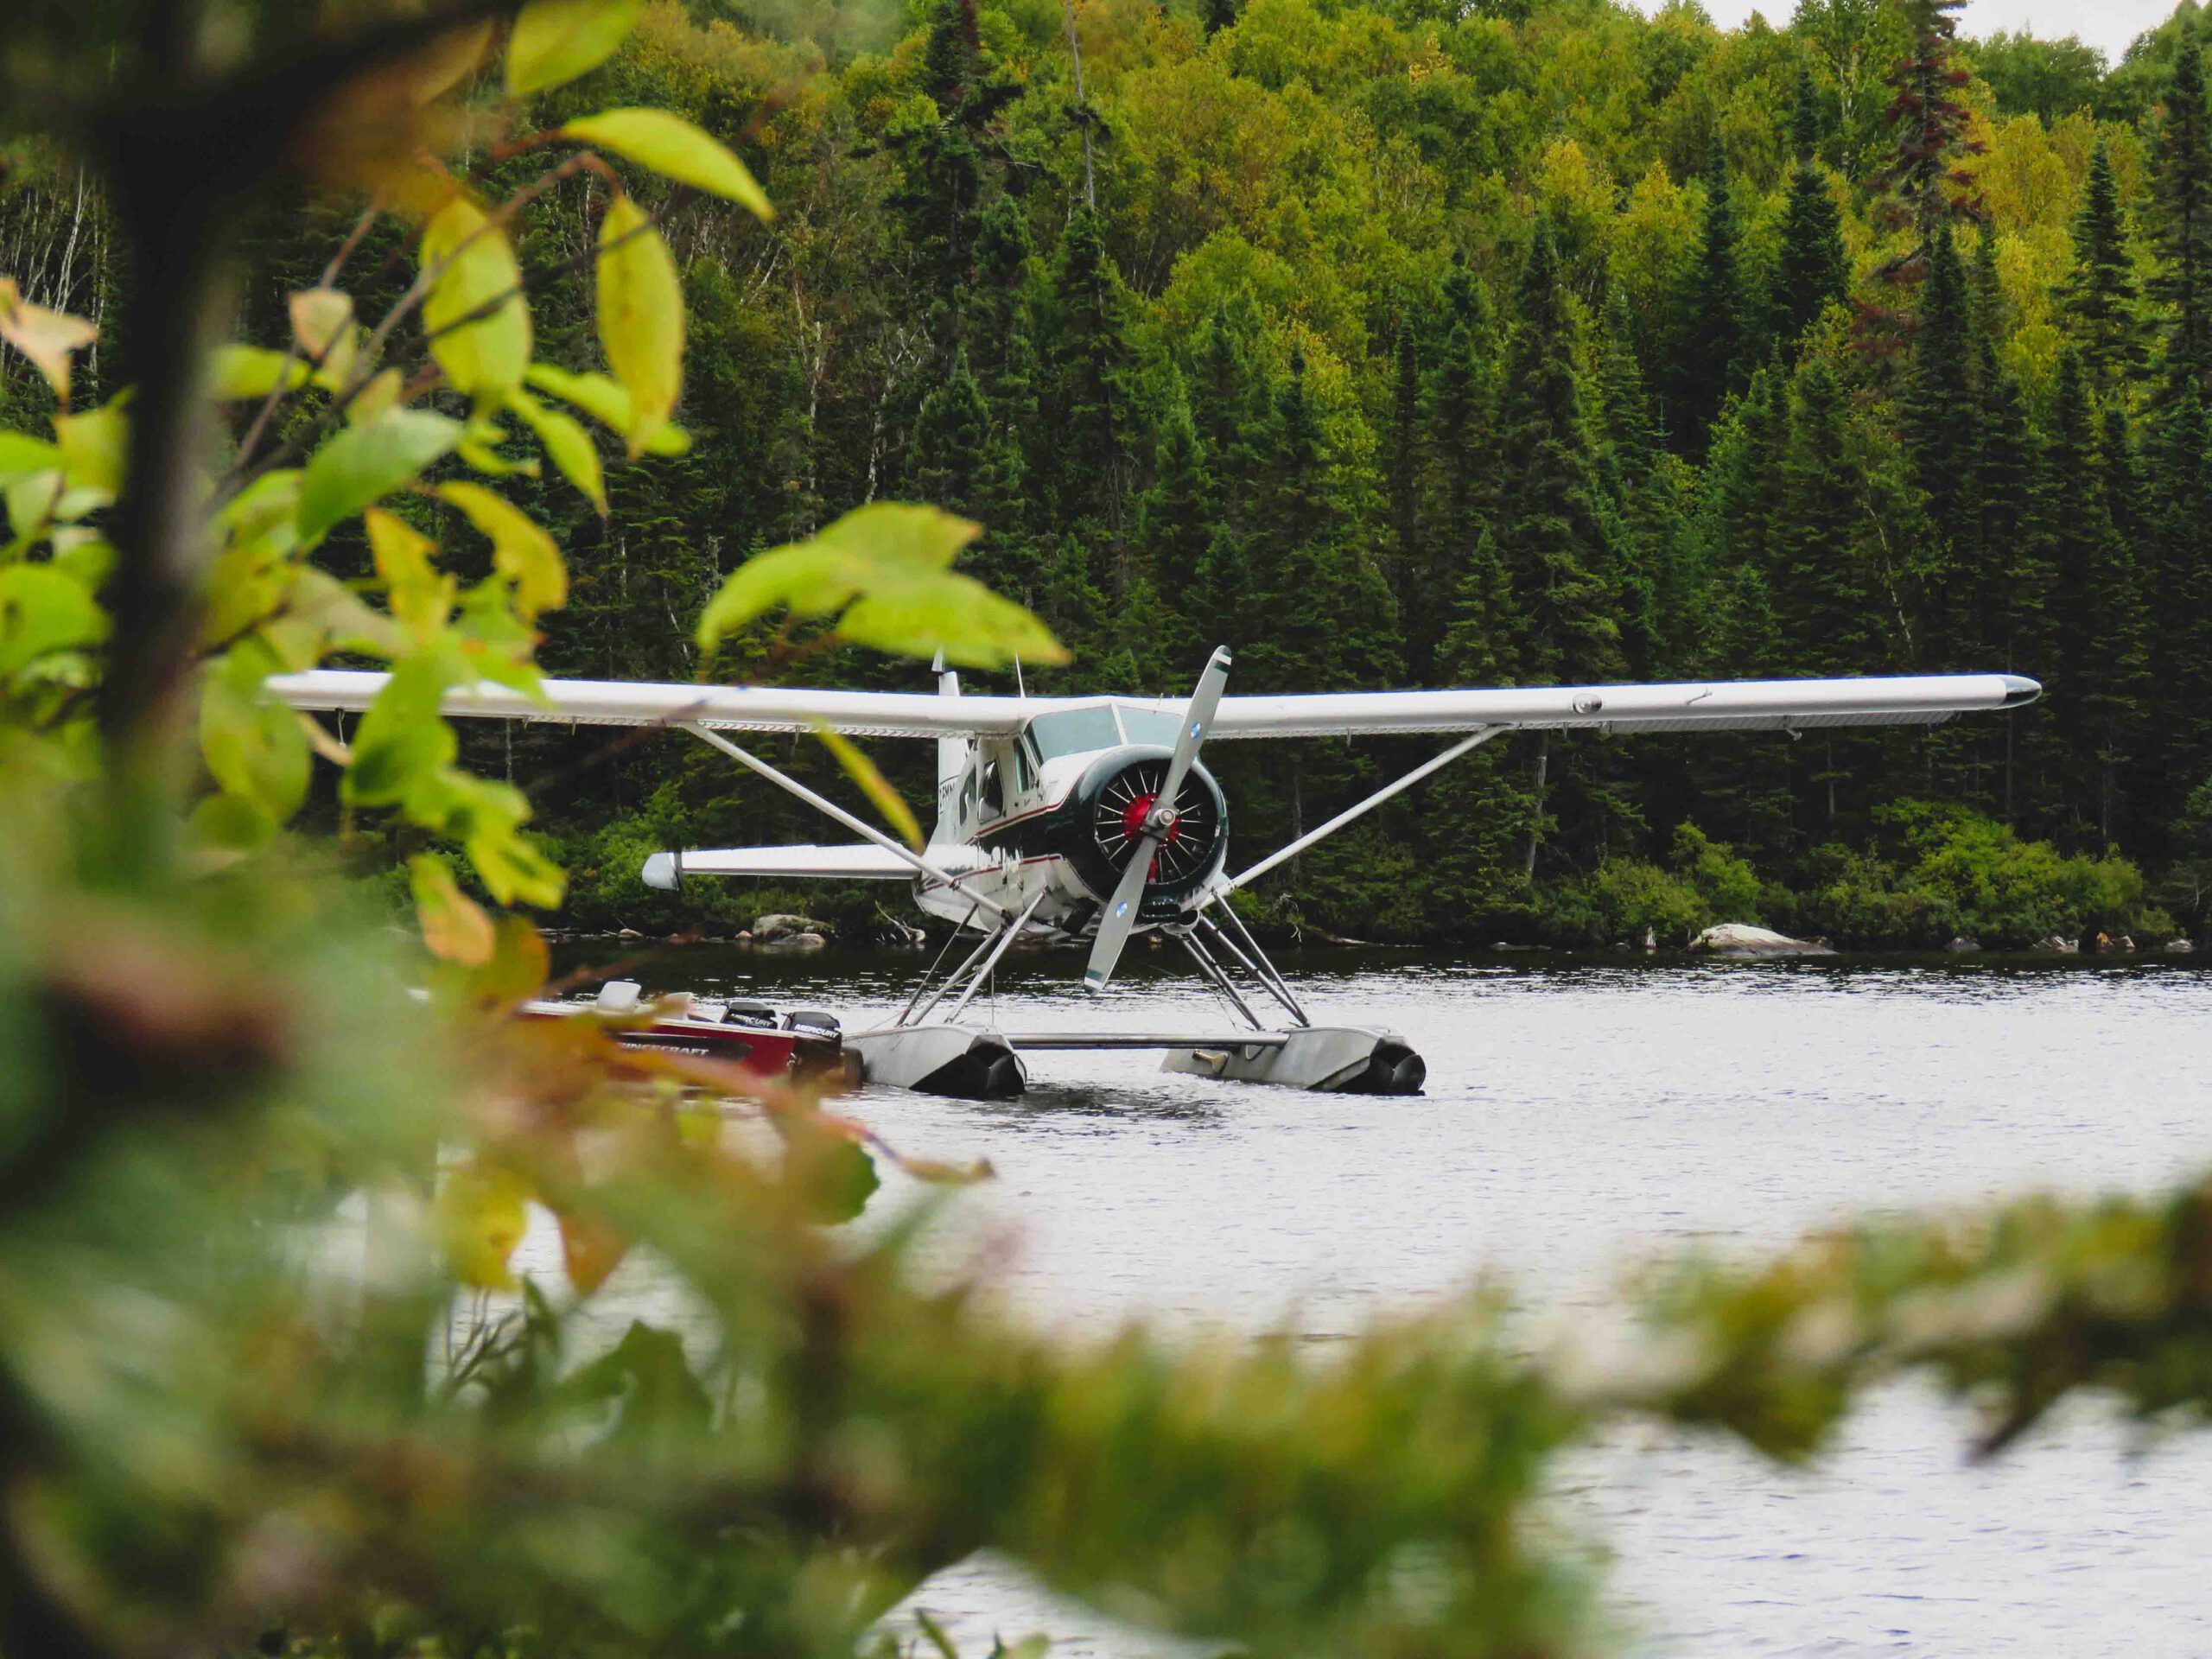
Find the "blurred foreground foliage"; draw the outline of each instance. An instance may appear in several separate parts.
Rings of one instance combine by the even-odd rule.
[[[0,292],[0,332],[48,376],[60,412],[48,432],[0,434],[11,539],[0,552],[0,1654],[204,1654],[284,1642],[361,1655],[852,1654],[884,1643],[878,1621],[931,1573],[988,1547],[1120,1616],[1257,1653],[1534,1656],[1590,1649],[1586,1567],[1548,1500],[1549,1460],[1624,1413],[1716,1428],[1783,1459],[1808,1455],[1867,1383],[1919,1366],[1986,1407],[1993,1450],[2071,1389],[2102,1388],[2147,1418],[2198,1417],[2212,1397],[2212,1187],[2083,1208],[2045,1202],[1820,1238],[1765,1267],[1671,1268],[1639,1287],[1620,1325],[1536,1343],[1491,1298],[1376,1325],[1319,1360],[1294,1340],[1167,1343],[1141,1329],[1089,1345],[1046,1338],[992,1309],[984,1276],[928,1288],[908,1269],[925,1208],[864,1241],[841,1231],[891,1167],[948,1186],[986,1174],[904,1154],[816,1101],[696,1061],[626,1052],[594,1021],[518,1026],[512,1007],[546,986],[545,946],[526,918],[483,909],[432,842],[449,844],[501,901],[552,902],[561,874],[526,836],[521,795],[460,772],[437,696],[464,675],[531,687],[532,620],[566,591],[561,550],[496,491],[506,470],[548,459],[588,497],[599,453],[561,401],[600,421],[631,454],[676,442],[682,332],[654,308],[653,231],[595,149],[483,199],[423,158],[461,131],[516,152],[512,101],[611,52],[633,9],[613,0],[532,0],[512,22],[264,41],[223,74],[118,53],[116,86],[83,92],[96,119],[168,73],[177,123],[224,110],[260,141],[194,156],[240,194],[334,102],[353,119],[346,143],[308,150],[321,175],[415,226],[423,260],[383,323],[365,328],[333,279],[299,296],[285,349],[136,339],[137,390],[79,413],[67,397],[87,327]],[[968,528],[901,508],[747,565],[706,615],[702,647],[770,609],[890,648],[1001,660],[1042,630],[949,570]],[[605,373],[532,361],[520,268],[503,238],[531,194],[589,175],[605,200],[598,264]],[[342,769],[345,798],[411,836],[418,937],[400,938],[324,853],[284,836],[317,755]],[[337,652],[387,658],[395,677],[347,744],[260,698],[261,677]],[[734,158],[631,111],[563,130],[762,210]],[[164,236],[141,181],[130,177],[148,316],[205,320],[218,288],[207,248]],[[607,1328],[619,1274],[649,1274],[666,1322]],[[1743,879],[1721,849],[1686,839],[1680,878],[1700,893]],[[517,1275],[532,1218],[558,1233],[561,1269]],[[467,578],[440,536],[487,541]]]

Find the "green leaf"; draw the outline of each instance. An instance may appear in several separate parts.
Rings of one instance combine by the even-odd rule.
[[[595,372],[575,373],[542,363],[534,363],[525,375],[528,385],[571,404],[615,431],[626,433],[632,423],[631,405],[628,392],[609,376]],[[663,425],[645,444],[645,453],[661,455],[679,455],[690,448],[690,435],[671,422]]]
[[[457,753],[457,740],[438,712],[448,678],[441,662],[420,654],[401,660],[362,717],[351,744],[353,760],[341,783],[341,796],[349,804],[371,806],[398,804],[417,788],[448,766]]]
[[[410,816],[461,842],[475,870],[495,900],[502,905],[524,904],[548,908],[558,906],[566,883],[563,872],[523,836],[521,827],[531,815],[527,798],[511,786],[448,770],[442,775],[433,806],[430,798],[409,802]]]
[[[868,1198],[880,1187],[880,1178],[867,1149],[857,1141],[810,1125],[787,1135],[787,1179],[792,1182],[815,1219],[832,1225],[849,1221],[860,1216]]]
[[[312,769],[312,753],[296,716],[288,706],[264,698],[261,689],[265,677],[283,667],[272,652],[257,641],[247,641],[226,652],[208,671],[200,696],[199,732],[201,753],[209,772],[225,793],[250,800],[263,809],[276,825],[288,821],[305,801]]]
[[[0,429],[0,486],[10,484],[18,479],[59,469],[62,462],[58,446],[22,433]]]
[[[861,787],[879,812],[917,852],[925,845],[921,829],[909,805],[863,751],[842,734],[820,722],[815,722],[816,734],[838,761],[842,767]]]
[[[131,430],[124,394],[99,409],[79,415],[55,416],[54,423],[67,480],[73,490],[86,492],[99,499],[99,505],[113,500],[122,489],[128,461]]]
[[[215,400],[227,402],[264,398],[280,386],[289,391],[305,385],[310,374],[306,364],[284,353],[262,347],[233,343],[219,346],[210,356],[209,393]]]
[[[735,201],[765,221],[773,218],[770,200],[741,161],[721,143],[690,122],[664,111],[650,108],[620,108],[569,121],[560,129],[563,135],[614,152],[670,178]]]
[[[445,264],[423,302],[423,315],[432,354],[451,384],[462,392],[499,401],[520,383],[530,361],[532,335],[529,310],[521,295],[521,270],[506,237],[471,200],[457,195],[430,219],[424,230],[421,255],[425,270]],[[478,320],[462,324],[459,321],[487,306],[493,308]]]
[[[613,54],[632,29],[642,8],[642,0],[529,0],[517,16],[507,46],[505,84],[509,96],[519,97],[568,83],[590,71]]]
[[[91,646],[106,638],[109,620],[84,586],[67,575],[42,563],[16,563],[0,569],[0,679],[5,679],[53,652]]]
[[[548,406],[519,387],[510,395],[509,405],[531,427],[545,453],[563,475],[590,499],[602,518],[608,512],[601,463],[596,445],[582,425],[563,410]],[[676,430],[671,427],[664,427],[664,432]]]
[[[597,264],[597,323],[601,345],[614,377],[628,394],[630,419],[624,430],[632,460],[643,452],[646,442],[671,415],[681,390],[684,327],[683,292],[671,254],[645,213],[626,195],[616,195],[601,219]]]
[[[696,635],[701,647],[710,653],[728,633],[779,607],[807,619],[837,615],[836,632],[846,639],[889,652],[927,658],[942,649],[949,661],[980,667],[1001,666],[1017,658],[1032,664],[1055,664],[1069,661],[1068,654],[1034,614],[947,567],[982,527],[933,507],[880,502],[847,513],[809,542],[780,547],[756,556],[734,572],[705,609]]]
[[[220,791],[206,796],[194,806],[187,825],[189,841],[201,850],[239,855],[257,851],[273,839],[280,826],[266,808],[256,800]]]
[[[567,575],[559,549],[550,534],[516,507],[482,485],[460,480],[440,486],[436,493],[463,513],[493,543],[494,569],[515,581],[514,607],[525,620],[566,602]]]
[[[67,486],[62,474],[58,468],[39,473],[27,473],[10,479],[0,491],[4,499],[10,528],[16,543],[9,552],[18,553],[51,526]]]
[[[297,518],[302,543],[312,547],[338,524],[415,479],[430,464],[452,449],[463,435],[461,423],[427,410],[393,409],[371,421],[340,432],[327,441],[310,458],[302,480]]]
[[[404,639],[389,618],[365,604],[347,586],[318,569],[307,566],[294,568],[283,613],[263,625],[261,636],[280,659],[284,671],[299,671],[316,666],[331,649],[389,657],[399,654]]]

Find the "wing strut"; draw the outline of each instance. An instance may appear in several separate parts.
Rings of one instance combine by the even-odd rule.
[[[1505,726],[1492,726],[1481,728],[1315,829],[1305,834],[1214,890],[1212,899],[1222,899],[1432,774],[1473,748],[1512,728]]]
[[[935,882],[944,880],[943,873],[894,837],[882,832],[709,728],[686,721],[683,728],[825,815],[911,865],[924,879]],[[970,893],[965,896],[1006,920],[1011,919],[1009,912],[983,895]]]

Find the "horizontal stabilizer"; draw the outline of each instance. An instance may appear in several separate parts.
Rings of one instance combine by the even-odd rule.
[[[646,885],[664,890],[677,890],[684,878],[693,876],[744,876],[840,880],[916,880],[914,867],[886,849],[861,843],[839,846],[798,845],[662,852],[649,856],[640,874]],[[976,871],[989,863],[987,857],[971,847],[948,845],[927,848],[923,855],[931,866],[949,880]]]

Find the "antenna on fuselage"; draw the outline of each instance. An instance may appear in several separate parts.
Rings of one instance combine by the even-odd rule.
[[[1013,662],[1017,684],[1017,697],[1026,700],[1026,690],[1020,658],[1018,653],[1014,656]]]

